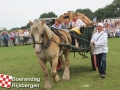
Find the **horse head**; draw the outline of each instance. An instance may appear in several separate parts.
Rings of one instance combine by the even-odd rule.
[[[35,52],[39,54],[40,53],[41,53],[43,49],[47,47],[46,43],[48,43],[49,39],[50,41],[52,37],[52,33],[50,29],[49,30],[49,26],[48,28],[44,21],[34,22],[34,23],[30,21],[31,22],[29,22],[31,27],[30,28],[30,32],[33,39],[34,46],[35,48]]]

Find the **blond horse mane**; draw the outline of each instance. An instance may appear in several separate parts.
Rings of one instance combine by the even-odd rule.
[[[44,23],[44,28],[47,35],[49,39],[51,38],[53,33],[48,26]]]
[[[45,31],[47,35],[48,39],[51,39],[53,33],[50,29],[44,22],[43,26],[41,21],[38,22],[37,23],[35,22],[32,27],[33,28],[40,27],[41,29],[41,30],[45,30]],[[37,29],[32,29],[31,32],[32,35],[36,30]],[[40,32],[40,28],[39,30],[38,28],[38,32]]]

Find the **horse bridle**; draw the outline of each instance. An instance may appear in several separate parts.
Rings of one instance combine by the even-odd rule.
[[[53,38],[53,34],[52,37],[46,42],[48,43],[44,43],[44,40],[43,38],[43,41],[35,41],[34,37],[35,36],[31,35],[33,39],[33,45],[34,43],[33,49],[35,46],[35,44],[40,44],[42,49],[42,50],[48,48],[51,44]],[[44,38],[45,30],[42,35],[43,37]]]
[[[34,46],[32,47],[35,47],[35,44],[41,44],[39,45],[43,44],[44,40],[42,41],[35,41],[34,37],[35,36],[31,35],[32,37]],[[44,33],[40,34],[44,37],[45,31],[42,32]]]

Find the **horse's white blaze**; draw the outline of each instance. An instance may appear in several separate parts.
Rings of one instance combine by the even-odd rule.
[[[38,32],[36,32],[35,31],[34,36],[35,41],[39,41],[39,38],[40,36]]]
[[[40,37],[39,33],[35,32],[34,37],[35,42],[39,41],[39,37]],[[40,44],[35,44],[35,52],[40,52]]]

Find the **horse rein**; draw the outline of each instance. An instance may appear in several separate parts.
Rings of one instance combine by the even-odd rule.
[[[42,48],[43,49],[44,49],[48,48],[51,44],[53,38],[53,34],[52,37],[46,42],[48,43],[44,43],[44,39],[43,41],[36,41],[34,40],[34,36],[32,34],[33,42],[34,45],[33,48],[35,47],[35,44],[40,44]],[[44,34],[44,33],[43,32],[43,34]]]
[[[35,44],[40,44],[42,46],[40,48],[43,50],[47,48],[51,45],[52,41],[55,42],[60,48],[60,45],[55,41],[57,40],[53,39],[53,33],[52,36],[49,40],[48,39],[46,43],[44,43],[44,38],[43,41],[35,41],[34,37],[35,36],[31,35],[33,40],[33,45],[34,43],[33,48],[35,48]],[[45,31],[43,30],[44,31],[41,35],[43,36],[41,37],[44,37]],[[65,42],[63,38],[64,38],[66,37],[61,38],[63,37],[60,38],[59,36],[60,40],[63,40]],[[62,36],[61,34],[60,36]],[[39,24],[38,23],[38,25],[39,25]],[[59,34],[60,34],[60,33],[59,32]]]

